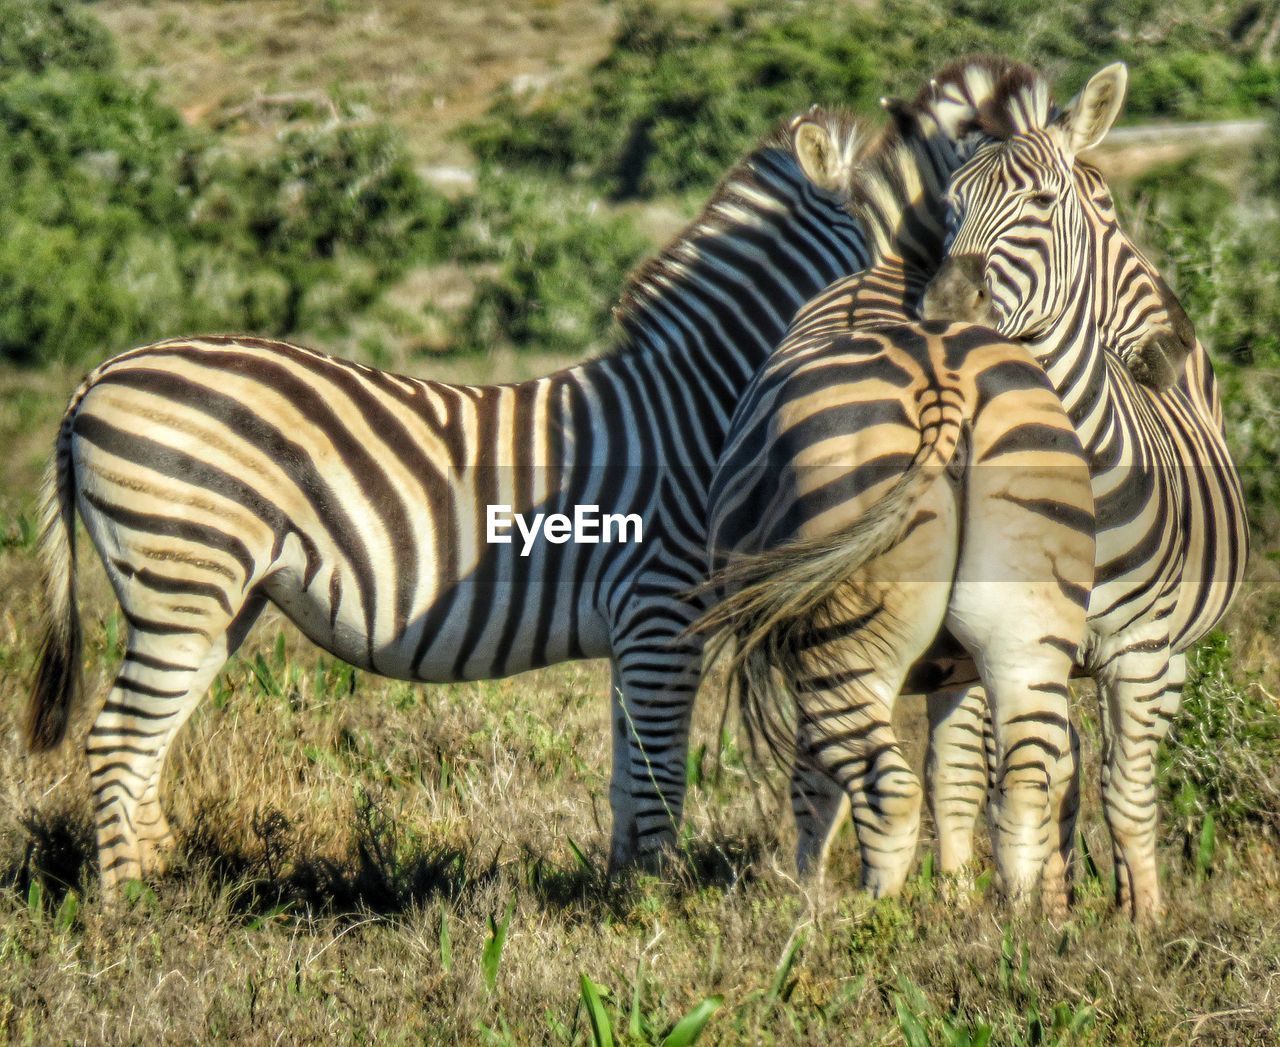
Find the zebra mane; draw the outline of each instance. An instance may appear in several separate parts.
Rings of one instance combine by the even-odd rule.
[[[966,160],[979,145],[1050,127],[1061,113],[1044,78],[1032,68],[1005,58],[978,57],[960,61],[943,69],[912,104],[924,121],[932,119],[948,138],[955,141],[960,161]],[[1180,370],[1187,346],[1197,345],[1194,327],[1177,298],[1159,272],[1129,240],[1133,255],[1146,266],[1157,298],[1166,315],[1165,323],[1147,328],[1157,334],[1132,342],[1105,345],[1105,351],[1121,360],[1137,381],[1158,390],[1166,387]],[[1099,196],[1108,198],[1101,208],[1115,218],[1106,181],[1096,168],[1077,157],[1072,165],[1078,190],[1093,199],[1096,208]]]
[[[1047,82],[1034,68],[1001,56],[979,55],[959,60],[943,67],[913,102],[913,108],[931,118],[946,137],[956,143],[964,159],[984,140],[1001,140],[1046,126],[1057,111]]]
[[[850,210],[865,228],[873,258],[879,260],[893,254],[918,271],[929,272],[939,263],[945,232],[945,193],[950,175],[983,143],[1043,125],[1053,111],[1047,83],[1031,67],[997,56],[977,56],[956,61],[944,67],[910,103],[886,98],[883,103],[893,122],[861,166],[851,171]]]
[[[872,259],[879,261],[891,255],[901,255],[909,264],[924,265],[939,258],[945,233],[943,197],[948,174],[958,163],[953,146],[943,135],[929,135],[913,113],[893,103],[887,105],[895,122],[884,134],[877,148],[860,168],[852,172],[849,209],[865,230]]]
[[[801,122],[817,123],[828,131],[842,163],[852,168],[877,136],[848,111],[814,106],[808,113],[783,120],[723,177],[700,213],[656,255],[642,262],[630,275],[613,313],[624,335],[614,353],[624,353],[648,344],[654,338],[670,340],[671,328],[662,315],[666,306],[680,297],[685,286],[706,279],[701,270],[707,267],[706,246],[745,228],[762,226],[768,219],[760,214],[766,211],[776,218],[785,217],[802,198],[826,198],[833,213],[846,209],[849,202],[845,189],[815,185],[805,174],[796,155],[795,132]]]

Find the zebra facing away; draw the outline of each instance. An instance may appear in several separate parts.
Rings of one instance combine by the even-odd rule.
[[[834,279],[866,265],[862,233],[836,196],[805,178],[787,125],[730,172],[698,218],[630,283],[618,314],[624,338],[618,352],[549,376],[515,385],[453,386],[390,374],[277,341],[226,336],[172,340],[125,352],[93,370],[70,400],[46,477],[40,554],[48,603],[47,631],[31,703],[28,738],[35,750],[51,748],[63,737],[79,677],[79,629],[75,595],[75,512],[81,515],[129,624],[128,651],[87,739],[103,888],[159,871],[171,834],[159,801],[163,767],[176,734],[267,603],[274,603],[319,645],[354,664],[385,675],[425,681],[491,678],[578,657],[612,659],[612,866],[624,865],[671,843],[682,807],[690,709],[701,671],[702,643],[685,632],[700,608],[683,597],[705,577],[707,487],[736,401],[801,305]],[[531,557],[516,544],[486,544],[487,506],[572,515],[577,505],[642,518],[642,542],[623,545],[539,543]],[[841,154],[859,150],[858,128],[838,115],[815,115]]]
[[[1099,683],[1104,734],[1103,803],[1115,854],[1119,904],[1140,920],[1158,917],[1162,910],[1156,856],[1156,752],[1180,703],[1185,669],[1183,651],[1218,622],[1241,583],[1249,542],[1240,484],[1226,447],[1212,368],[1198,342],[1184,365],[1156,358],[1152,371],[1168,369],[1177,380],[1161,394],[1140,383],[1117,360],[1099,352],[1089,334],[1100,284],[1115,274],[1098,273],[1111,251],[1088,214],[1088,202],[1070,176],[1074,156],[1103,138],[1123,105],[1125,67],[1113,65],[1095,76],[1082,93],[1083,104],[1056,113],[1042,95],[1028,94],[1005,125],[987,128],[1002,140],[980,147],[951,180],[949,257],[927,289],[922,310],[926,317],[986,323],[1027,345],[1043,364],[1089,455],[1098,521],[1098,562],[1082,665]]]
[[[974,119],[996,120],[1003,107],[1016,109],[1048,89],[1029,69],[988,59],[949,68],[912,106],[897,106],[901,137],[853,169],[834,169],[827,178],[850,183],[855,211],[871,229],[875,268],[839,283],[805,308],[792,327],[789,350],[770,358],[765,371],[775,386],[771,400],[752,387],[733,424],[712,490],[711,541],[732,548],[786,548],[787,539],[809,536],[809,550],[761,557],[729,569],[729,601],[703,619],[758,651],[755,667],[740,659],[747,682],[745,711],[759,721],[768,717],[778,696],[765,662],[797,655],[787,647],[811,632],[828,599],[839,597],[840,553],[857,554],[828,520],[847,514],[862,490],[883,478],[868,461],[836,452],[838,464],[808,472],[823,475],[779,488],[778,480],[816,460],[830,462],[841,438],[851,446],[867,418],[899,398],[890,384],[848,385],[854,353],[830,353],[812,361],[799,393],[788,398],[788,356],[801,346],[904,320],[941,254],[945,206],[937,187],[947,181],[946,142],[972,138]],[[1097,171],[1079,161],[1069,168],[1096,248],[1094,311],[1084,318],[1113,366],[1156,390],[1166,389],[1190,352],[1190,372],[1206,403],[1217,405],[1211,375],[1188,321],[1161,278],[1120,232],[1107,188]],[[973,822],[987,789],[989,761],[999,786],[998,765],[1012,750],[1007,738],[984,755],[984,695],[967,684],[979,675],[953,636],[944,635],[907,674],[907,689],[928,691],[932,737],[926,778],[946,871],[955,871],[969,859]],[[846,793],[806,765],[805,748],[822,747],[820,731],[805,730],[793,785],[800,865],[819,868]],[[1069,789],[1049,813],[1059,816],[1059,848],[1044,875],[1045,905],[1056,909],[1064,902],[1075,795]],[[862,642],[874,641],[875,623],[868,620],[841,652],[856,663]],[[809,430],[787,430],[788,447],[771,445],[788,414],[810,417]],[[999,862],[1001,821],[1010,813],[998,787],[992,792]],[[885,676],[897,671],[877,649],[874,681],[884,689]],[[796,583],[821,564],[826,578],[799,594]],[[838,391],[818,398],[822,365],[827,365]],[[866,824],[881,813],[856,808],[860,844]],[[1066,112],[1084,112],[1096,101],[1087,91]],[[778,461],[765,470],[755,460],[762,446]],[[1004,614],[996,584],[991,623]],[[1004,542],[1012,558],[1026,552]],[[824,149],[810,150],[821,165]]]
[[[995,855],[1005,893],[1021,900],[1045,883],[1048,907],[1065,908],[1065,862],[1052,862],[1075,807],[1073,747],[1067,707],[1067,679],[1085,627],[1085,602],[1093,574],[1093,513],[1087,466],[1072,426],[1034,358],[1017,344],[972,325],[884,323],[811,331],[804,315],[745,395],[734,448],[752,462],[730,460],[713,504],[714,538],[724,548],[765,551],[731,561],[718,577],[731,594],[702,624],[737,638],[736,676],[747,722],[779,752],[795,748],[799,867],[821,870],[833,826],[850,802],[862,858],[862,884],[876,896],[898,892],[915,857],[921,788],[900,750],[890,717],[903,683],[945,626],[975,655],[991,698],[995,736],[1005,757],[993,826]],[[882,262],[857,283],[902,284],[901,269]],[[803,628],[788,627],[797,607],[805,608]],[[854,297],[864,288],[837,285]]]

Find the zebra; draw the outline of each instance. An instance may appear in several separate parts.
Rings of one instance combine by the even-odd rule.
[[[1024,343],[1038,356],[1075,426],[1089,459],[1098,520],[1098,565],[1081,665],[1098,682],[1104,735],[1102,801],[1114,848],[1118,905],[1137,920],[1156,919],[1163,911],[1156,858],[1156,753],[1181,703],[1186,649],[1219,621],[1242,582],[1249,539],[1241,486],[1226,445],[1211,363],[1198,341],[1184,362],[1154,354],[1144,370],[1169,383],[1159,394],[1116,359],[1098,351],[1090,332],[1100,285],[1117,274],[1097,271],[1112,249],[1088,214],[1088,201],[1070,177],[1074,157],[1102,140],[1122,108],[1127,72],[1122,64],[1098,72],[1069,107],[1056,111],[1044,96],[1024,95],[1022,108],[1006,110],[1007,124],[986,128],[1000,140],[981,146],[952,179],[948,196],[950,229],[947,259],[927,288],[921,313],[928,318],[980,322]]]
[[[890,720],[894,702],[913,666],[929,652],[944,623],[978,656],[993,702],[996,735],[1019,760],[1009,762],[996,837],[997,860],[1006,892],[1023,898],[1040,885],[1074,779],[1066,683],[1083,631],[1094,557],[1092,495],[1082,448],[1044,374],[1023,347],[973,325],[896,323],[810,333],[801,322],[744,396],[747,466],[718,473],[732,479],[713,501],[714,538],[728,547],[765,551],[730,561],[717,576],[733,593],[703,621],[739,637],[736,676],[747,722],[779,752],[795,737],[799,866],[822,867],[832,833],[818,830],[851,800],[861,854],[863,886],[876,897],[898,892],[915,857],[921,788],[901,752]],[[777,678],[795,696],[796,722],[778,716]],[[796,604],[805,609],[802,627],[790,626]],[[872,279],[889,282],[889,266],[878,266]]]
[[[63,739],[80,675],[80,631],[75,596],[75,517],[79,511],[129,626],[127,651],[87,742],[102,884],[108,899],[123,881],[161,873],[172,834],[159,800],[164,763],[177,733],[268,602],[274,604],[319,646],[370,672],[425,682],[492,678],[571,659],[606,656],[612,663],[611,869],[653,859],[673,840],[682,809],[691,705],[701,672],[702,642],[685,631],[700,609],[684,595],[705,577],[706,491],[737,398],[802,304],[834,279],[866,265],[865,238],[837,195],[810,182],[796,160],[792,123],[785,123],[728,173],[703,210],[669,246],[633,274],[616,311],[622,335],[615,352],[545,377],[510,385],[449,385],[393,374],[279,341],[227,336],[171,339],[124,352],[94,369],[69,400],[44,482],[40,556],[48,618],[29,709],[28,744],[45,751]],[[545,533],[530,557],[516,545],[488,543],[488,506],[572,515],[578,505],[641,519],[643,541],[624,545],[554,543]],[[859,152],[863,130],[842,114],[814,112],[805,126],[821,123],[841,155]]]
[[[946,143],[960,144],[979,112],[990,118],[1001,106],[1020,104],[1022,93],[1044,91],[1043,82],[1027,68],[1000,61],[980,59],[949,68],[910,106],[895,105],[901,134],[860,170],[835,172],[833,179],[852,181],[857,213],[874,232],[875,268],[835,285],[797,317],[788,341],[793,348],[905,320],[939,257],[945,232],[941,186],[958,161]],[[844,540],[821,521],[833,512],[848,513],[858,494],[877,475],[865,462],[851,457],[842,480],[788,503],[792,488],[778,489],[776,476],[821,453],[798,439],[794,459],[761,472],[754,457],[783,423],[775,414],[800,409],[780,391],[771,402],[749,393],[735,420],[713,484],[711,537],[729,548],[786,549],[789,540],[816,532],[832,539],[810,543],[831,556]],[[945,871],[955,871],[969,859],[972,824],[986,786],[987,765],[982,740],[985,703],[981,689],[966,686],[979,675],[963,648],[945,633],[905,677],[909,691],[930,691],[931,746],[926,778]],[[1101,175],[1084,163],[1075,164],[1074,177],[1088,201],[1091,219],[1107,237],[1111,266],[1095,270],[1105,278],[1094,323],[1113,358],[1150,386],[1167,385],[1167,373],[1195,343],[1189,321],[1157,272],[1122,237]],[[769,604],[759,596],[772,591],[791,619],[792,637],[805,635],[840,577],[834,573],[806,600],[796,597],[797,563],[775,556],[730,569],[726,579],[741,590],[702,621],[764,651],[791,642],[780,623],[754,613]],[[841,817],[844,792],[800,762],[793,783],[799,867],[820,872],[830,838]],[[852,353],[824,355],[850,403],[840,403],[835,394],[812,398],[812,409],[827,412],[812,439],[832,441],[836,433],[853,441],[875,390],[852,390],[843,376]],[[1044,869],[1044,895],[1047,908],[1064,908],[1076,796],[1070,783],[1051,810],[1059,819],[1058,849]],[[1034,859],[1014,870],[1001,855],[997,837],[997,857],[1007,889],[1017,896],[1030,886]],[[746,713],[759,722],[778,695],[763,699],[746,686]],[[789,353],[772,356],[767,371],[778,371],[784,390]],[[1057,747],[1067,766],[1074,766],[1074,731],[1066,748]],[[816,363],[803,388],[816,387],[821,371]],[[753,679],[767,691],[768,675],[758,670]],[[1065,684],[1052,681],[1060,699],[1065,702]],[[860,833],[865,869],[870,855]],[[994,810],[997,826],[1008,810]],[[877,678],[891,697],[897,690]]]

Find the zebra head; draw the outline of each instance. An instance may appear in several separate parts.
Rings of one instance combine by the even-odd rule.
[[[928,287],[921,305],[925,319],[961,320],[989,326],[1010,337],[1032,340],[1046,336],[1079,300],[1087,267],[1092,261],[1086,204],[1073,170],[1077,154],[1100,143],[1120,112],[1127,75],[1124,64],[1117,63],[1097,72],[1073,102],[1055,114],[1049,113],[1046,95],[1035,100],[1041,104],[1005,110],[1014,120],[1005,137],[981,145],[952,178],[948,195],[949,212],[948,257]]]

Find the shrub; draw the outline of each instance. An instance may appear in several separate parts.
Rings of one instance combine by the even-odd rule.
[[[1117,5],[1098,1],[1049,9],[1034,0],[954,0],[942,5],[919,0],[885,0],[876,7],[826,0],[803,0],[783,5],[763,0],[747,0],[719,13],[679,11],[663,4],[633,3],[623,10],[611,50],[585,77],[536,100],[505,94],[463,134],[481,159],[584,178],[617,196],[647,196],[709,186],[774,121],[816,102],[870,112],[885,91],[914,94],[930,72],[948,59],[980,51],[1005,53],[1036,64],[1065,92],[1078,87],[1102,63],[1122,58],[1132,65],[1130,116],[1210,117],[1250,111],[1280,86],[1280,68],[1259,56],[1260,44],[1250,41],[1247,4],[1209,5],[1199,0]]]
[[[385,126],[345,122],[286,132],[275,151],[250,161],[221,153],[211,140],[191,129],[148,88],[136,87],[121,74],[106,32],[77,6],[51,0],[31,5],[0,1],[0,109],[0,333],[0,358],[27,363],[97,358],[129,344],[197,330],[234,329],[274,334],[340,329],[415,259],[439,253],[448,204],[419,180],[398,137]]]
[[[114,46],[108,31],[86,12],[83,3],[73,0],[0,0],[0,79],[21,73],[36,73],[56,68],[87,72],[102,72],[111,69],[116,59]]]
[[[318,128],[292,129],[285,134],[278,150],[240,173],[235,189],[243,196],[247,227],[262,253],[278,258],[328,260],[345,250],[371,261],[384,275],[403,271],[407,254],[440,247],[429,235],[439,227],[449,210],[445,200],[429,191],[415,172],[398,134],[384,124],[339,123]]]
[[[611,310],[630,270],[650,246],[628,218],[604,216],[588,194],[528,177],[486,172],[481,179],[477,194],[461,205],[457,229],[457,258],[481,266],[473,300],[456,327],[460,348],[486,348],[503,339],[571,353],[600,347],[612,333]]]
[[[1230,645],[1226,633],[1216,632],[1188,654],[1188,679],[1181,711],[1159,757],[1160,780],[1165,804],[1176,813],[1167,828],[1183,842],[1188,852],[1193,854],[1205,817],[1211,815],[1219,837],[1240,838],[1260,827],[1273,834],[1280,829],[1280,709],[1256,688],[1240,680],[1233,670]]]
[[[796,17],[790,5],[777,11],[758,3],[732,9],[726,15],[668,11],[644,5],[625,8],[610,52],[583,80],[533,109],[511,93],[501,96],[488,115],[464,133],[480,159],[572,173],[577,167],[616,196],[647,196],[712,185],[772,122],[819,102],[869,107],[883,89],[884,74],[877,51],[862,33],[842,31],[865,15],[845,13],[833,27],[811,17]]]
[[[228,158],[214,164],[194,210],[192,231],[203,239],[226,244],[246,264],[259,263],[279,274],[288,288],[281,308],[267,325],[269,330],[327,332],[343,329],[351,315],[364,309],[413,262],[439,256],[443,249],[443,230],[451,218],[451,204],[417,177],[400,137],[386,125],[337,123],[320,127],[288,129],[277,150],[251,163]]]

